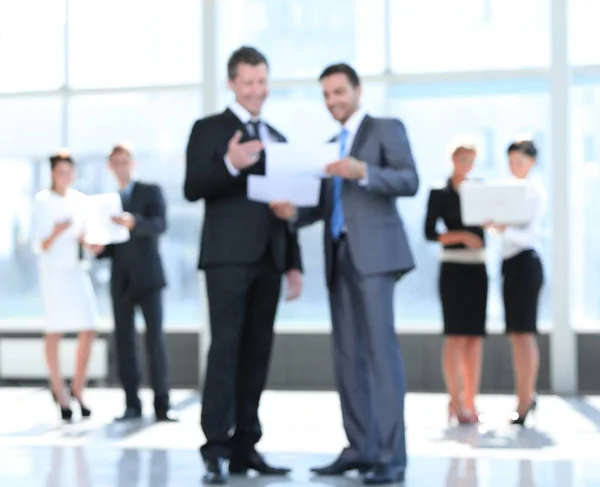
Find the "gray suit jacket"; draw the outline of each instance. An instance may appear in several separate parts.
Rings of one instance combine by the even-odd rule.
[[[348,243],[357,270],[363,275],[394,273],[400,276],[415,267],[402,219],[396,207],[396,197],[414,196],[418,190],[419,180],[410,145],[404,125],[397,119],[374,118],[367,115],[359,127],[349,154],[368,164],[368,184],[362,185],[357,181],[344,180],[342,190],[342,198]],[[330,230],[330,221],[332,210],[332,180],[326,179],[322,181],[319,207],[299,209],[296,225],[299,228],[321,220],[325,222],[324,237],[327,283],[331,285],[333,266],[333,240]]]

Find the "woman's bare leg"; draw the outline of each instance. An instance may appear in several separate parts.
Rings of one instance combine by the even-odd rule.
[[[483,339],[480,337],[465,337],[464,352],[462,358],[463,389],[464,393],[463,399],[465,409],[473,413],[477,412],[475,400],[479,392],[481,379],[483,352]]]
[[[57,402],[63,407],[68,407],[68,398],[65,394],[65,384],[60,372],[59,359],[59,346],[62,335],[59,333],[47,333],[45,336],[45,357],[48,370],[51,389]]]
[[[537,381],[539,364],[539,350],[535,335],[531,333],[510,333],[509,337],[512,348],[514,374],[516,390],[518,399],[517,412],[520,415],[524,415],[528,410],[531,404],[532,399],[535,393]]]
[[[96,332],[92,330],[88,330],[78,333],[78,344],[76,352],[76,356],[75,371],[72,382],[72,390],[74,395],[78,400],[82,400],[82,394],[87,382],[87,371],[93,342],[96,335]]]

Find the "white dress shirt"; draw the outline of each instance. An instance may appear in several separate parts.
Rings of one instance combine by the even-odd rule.
[[[365,110],[359,109],[347,120],[343,127],[348,133],[346,140],[346,154],[348,155],[351,150],[357,133],[363,121],[367,114]],[[368,164],[365,170],[367,170],[367,174],[365,178],[358,181],[359,184],[365,186],[368,182]]]
[[[547,208],[547,203],[548,195],[543,185],[536,178],[530,177],[526,180],[529,185],[529,194],[528,201],[531,218],[527,224],[516,226],[507,226],[502,235],[502,255],[503,259],[508,259],[526,250],[534,250],[540,254],[541,248],[541,242],[543,234],[543,221]]]
[[[266,125],[260,120],[252,116],[250,112],[238,102],[234,101],[228,107],[239,120],[245,125],[248,132],[254,136],[253,131],[253,126],[248,124],[252,121],[259,121],[259,138],[263,141],[267,141],[272,139]],[[236,176],[240,174],[239,170],[235,168],[227,156],[225,156],[224,161],[225,165],[232,176]]]

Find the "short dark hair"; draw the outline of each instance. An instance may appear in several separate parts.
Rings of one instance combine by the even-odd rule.
[[[512,142],[507,149],[507,154],[510,154],[512,152],[519,152],[527,156],[535,159],[538,155],[538,150],[533,140],[518,140]]]
[[[52,155],[49,158],[51,169],[54,169],[59,162],[66,162],[74,166],[74,161],[69,152],[63,149]]]
[[[338,63],[327,66],[323,71],[319,77],[319,82],[326,78],[335,74],[344,74],[348,79],[351,85],[355,88],[361,85],[360,79],[355,69],[348,64],[344,63]]]
[[[229,80],[234,80],[237,76],[238,66],[241,64],[247,64],[253,66],[257,66],[264,63],[268,69],[269,65],[267,59],[260,51],[253,47],[249,46],[241,46],[230,55],[227,65],[227,72]]]

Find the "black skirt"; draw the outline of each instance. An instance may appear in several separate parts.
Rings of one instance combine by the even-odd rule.
[[[503,281],[503,295],[506,329],[506,333],[537,333],[537,317],[539,296],[543,281],[543,266],[537,253],[533,250],[526,250],[516,255],[503,261],[502,267]]]
[[[487,307],[488,279],[485,264],[470,264],[450,262],[443,262],[440,269],[439,284],[439,289],[442,305],[445,335],[482,336],[486,334],[485,328]]]

